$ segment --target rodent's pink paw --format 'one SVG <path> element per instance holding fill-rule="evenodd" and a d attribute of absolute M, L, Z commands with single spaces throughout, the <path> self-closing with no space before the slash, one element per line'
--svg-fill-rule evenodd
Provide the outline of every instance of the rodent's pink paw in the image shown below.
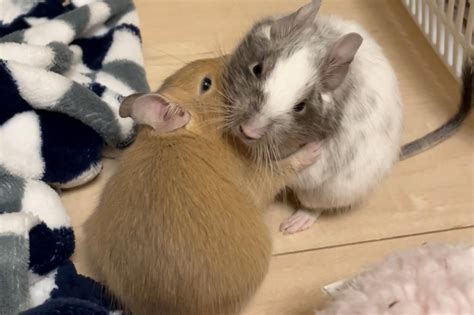
<path fill-rule="evenodd" d="M 317 219 L 320 215 L 320 212 L 311 212 L 301 209 L 296 211 L 293 215 L 285 220 L 280 226 L 280 231 L 284 234 L 294 234 L 305 230 L 312 226 Z"/>
<path fill-rule="evenodd" d="M 306 148 L 308 150 L 309 150 L 314 153 L 319 155 L 320 150 L 321 146 L 321 142 L 312 142 L 307 144 L 303 147 Z"/>
<path fill-rule="evenodd" d="M 301 162 L 304 166 L 308 166 L 316 162 L 316 161 L 320 154 L 321 143 L 319 142 L 312 142 L 308 144 L 307 144 L 301 148 L 299 152 L 300 156 L 300 160 Z"/>

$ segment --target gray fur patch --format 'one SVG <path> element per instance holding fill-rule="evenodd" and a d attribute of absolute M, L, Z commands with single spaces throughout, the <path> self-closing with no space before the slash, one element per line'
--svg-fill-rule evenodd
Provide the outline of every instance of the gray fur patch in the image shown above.
<path fill-rule="evenodd" d="M 49 47 L 51 47 L 55 55 L 50 71 L 52 71 L 61 74 L 69 70 L 73 60 L 73 54 L 71 50 L 67 46 L 62 43 L 58 42 L 53 42 L 48 44 Z"/>
<path fill-rule="evenodd" d="M 88 6 L 85 6 L 78 8 L 75 10 L 58 17 L 59 20 L 62 20 L 66 22 L 72 26 L 77 35 L 81 35 L 86 29 L 87 26 L 89 22 L 90 14 L 90 10 Z"/>
<path fill-rule="evenodd" d="M 3 37 L 0 37 L 0 43 L 12 42 L 17 43 L 22 43 L 24 40 L 24 30 L 19 31 L 15 32 L 14 32 Z"/>
<path fill-rule="evenodd" d="M 9 234 L 7 235 L 0 235 L 0 308 L 0 314 L 18 314 L 23 311 L 28 307 L 29 297 L 28 269 L 29 255 L 29 248 L 28 240 L 23 237 L 18 235 Z"/>
<path fill-rule="evenodd" d="M 0 213 L 7 212 L 8 213 L 21 211 L 22 206 L 22 202 L 24 191 L 25 183 L 23 179 L 19 177 L 11 175 L 4 169 L 0 166 Z"/>
<path fill-rule="evenodd" d="M 125 12 L 126 12 L 132 4 L 133 7 L 133 5 L 130 0 L 105 0 L 104 2 L 110 7 L 111 11 L 111 15 L 114 15 Z"/>
<path fill-rule="evenodd" d="M 97 74 L 96 72 L 92 72 L 90 73 L 86 73 L 85 76 L 91 79 L 92 83 L 93 82 L 96 80 Z"/>
<path fill-rule="evenodd" d="M 110 108 L 109 108 L 107 104 L 97 97 L 94 93 L 75 83 L 59 102 L 55 109 L 55 111 L 66 113 L 70 116 L 75 118 L 83 122 L 104 137 L 107 143 L 115 145 L 119 145 L 123 141 L 120 137 L 121 132 L 119 124 Z M 83 106 L 77 106 L 77 104 L 81 104 Z"/>
<path fill-rule="evenodd" d="M 148 92 L 150 89 L 146 80 L 145 79 L 146 77 L 144 69 L 139 65 L 134 62 L 126 60 L 116 60 L 108 63 L 104 65 L 102 70 L 107 73 L 112 75 L 118 79 L 122 81 L 133 89 L 137 92 Z"/>

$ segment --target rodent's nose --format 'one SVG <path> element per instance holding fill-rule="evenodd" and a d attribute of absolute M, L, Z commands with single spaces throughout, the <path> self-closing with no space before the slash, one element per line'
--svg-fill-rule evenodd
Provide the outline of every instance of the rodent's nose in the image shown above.
<path fill-rule="evenodd" d="M 251 127 L 245 124 L 241 124 L 243 125 L 240 125 L 240 131 L 244 137 L 248 140 L 257 140 L 261 138 L 262 137 L 262 133 L 260 129 L 254 128 Z"/>

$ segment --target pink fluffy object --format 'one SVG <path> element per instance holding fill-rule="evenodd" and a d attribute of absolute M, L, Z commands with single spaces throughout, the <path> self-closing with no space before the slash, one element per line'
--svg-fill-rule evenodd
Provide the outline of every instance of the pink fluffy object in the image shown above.
<path fill-rule="evenodd" d="M 333 295 L 334 299 L 326 310 L 316 311 L 316 315 L 431 315 L 474 315 L 474 247 L 461 245 L 437 245 L 424 245 L 412 250 L 390 256 L 382 263 L 371 268 L 354 278 L 348 281 Z"/>

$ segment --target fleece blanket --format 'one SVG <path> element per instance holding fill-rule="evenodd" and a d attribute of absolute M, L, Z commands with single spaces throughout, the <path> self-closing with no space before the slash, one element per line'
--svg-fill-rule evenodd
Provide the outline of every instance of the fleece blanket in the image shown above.
<path fill-rule="evenodd" d="M 404 314 L 409 315 L 463 315 L 474 314 L 474 246 L 465 244 L 430 243 L 405 251 L 395 253 L 387 257 L 382 261 L 367 268 L 363 272 L 351 279 L 345 280 L 325 287 L 324 291 L 330 295 L 333 299 L 327 307 L 320 311 L 316 311 L 315 315 L 373 315 L 377 314 L 392 315 Z"/>
<path fill-rule="evenodd" d="M 93 179 L 102 170 L 101 157 L 105 145 L 123 149 L 134 139 L 135 127 L 131 120 L 119 118 L 118 110 L 121 99 L 131 93 L 149 91 L 145 76 L 137 14 L 131 0 L 0 0 L 0 314 L 91 313 L 107 313 L 113 309 L 102 288 L 91 280 L 78 275 L 69 260 L 74 250 L 74 236 L 68 216 L 57 193 L 58 189 L 75 187 Z"/>

